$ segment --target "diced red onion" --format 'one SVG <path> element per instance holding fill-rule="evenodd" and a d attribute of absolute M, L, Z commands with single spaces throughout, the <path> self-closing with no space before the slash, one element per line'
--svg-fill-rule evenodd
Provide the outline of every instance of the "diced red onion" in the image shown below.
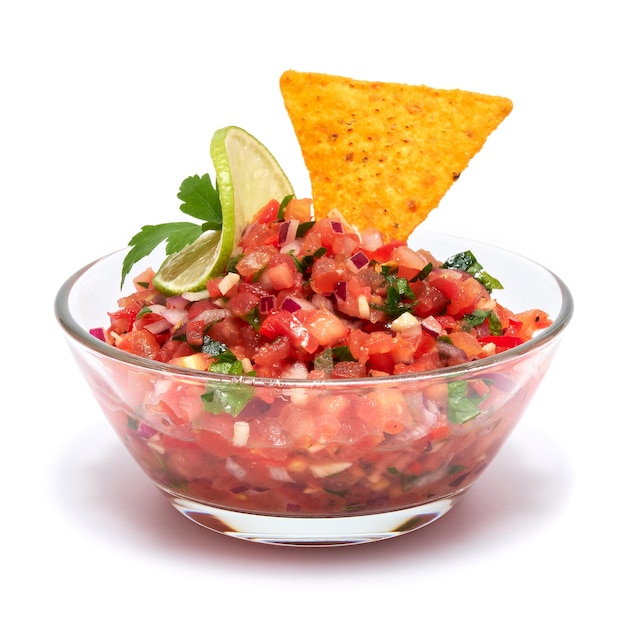
<path fill-rule="evenodd" d="M 292 296 L 288 296 L 282 301 L 281 308 L 290 312 L 293 313 L 301 309 L 310 310 L 316 309 L 312 302 L 307 300 L 303 298 L 297 298 Z"/>
<path fill-rule="evenodd" d="M 198 292 L 194 292 L 194 294 L 184 293 L 186 294 L 175 296 L 170 296 L 167 300 L 167 308 L 178 309 L 183 309 L 187 306 L 189 302 L 189 298 L 186 297 L 191 296 L 195 297 L 197 295 L 202 296 L 197 299 L 202 299 L 202 297 L 207 297 L 207 293 L 205 289 L 204 291 Z"/>
<path fill-rule="evenodd" d="M 89 333 L 96 338 L 102 341 L 105 341 L 105 338 L 104 329 L 100 327 L 98 328 L 93 328 L 89 330 Z"/>
<path fill-rule="evenodd" d="M 157 314 L 163 316 L 163 312 L 166 310 L 166 306 L 161 304 L 153 304 L 148 307 L 150 309 L 150 313 Z"/>
<path fill-rule="evenodd" d="M 148 439 L 156 434 L 157 432 L 155 429 L 143 422 L 140 422 L 137 431 L 139 436 L 144 439 Z"/>
<path fill-rule="evenodd" d="M 217 308 L 213 309 L 205 309 L 194 318 L 194 320 L 201 320 L 208 324 L 221 320 L 231 315 L 230 311 L 224 309 Z"/>
<path fill-rule="evenodd" d="M 338 281 L 335 290 L 335 295 L 339 300 L 345 301 L 347 297 L 347 281 Z"/>
<path fill-rule="evenodd" d="M 432 316 L 428 316 L 428 317 L 422 320 L 421 324 L 423 329 L 428 333 L 434 337 L 438 337 L 441 333 L 443 329 L 442 325 Z"/>
<path fill-rule="evenodd" d="M 334 232 L 339 234 L 343 234 L 344 230 L 342 222 L 341 222 L 337 220 L 331 220 L 331 226 Z"/>
<path fill-rule="evenodd" d="M 150 324 L 147 324 L 144 328 L 154 335 L 156 335 L 161 333 L 172 328 L 170 323 L 166 318 L 162 318 Z"/>
<path fill-rule="evenodd" d="M 171 309 L 165 309 L 161 314 L 163 318 L 167 320 L 170 324 L 175 326 L 183 324 L 187 321 L 188 313 L 186 309 L 173 308 Z"/>
<path fill-rule="evenodd" d="M 296 238 L 299 221 L 297 220 L 287 220 L 289 221 L 282 222 L 279 229 L 279 233 L 278 242 L 281 246 L 292 241 Z"/>
<path fill-rule="evenodd" d="M 452 344 L 439 341 L 437 347 L 439 354 L 449 361 L 453 361 L 455 364 L 464 362 L 468 360 L 467 354 L 460 348 Z"/>
<path fill-rule="evenodd" d="M 301 304 L 291 297 L 286 297 L 283 302 L 281 308 L 290 312 L 294 313 L 302 308 Z"/>
<path fill-rule="evenodd" d="M 276 298 L 272 294 L 267 296 L 262 296 L 259 301 L 259 312 L 262 314 L 267 314 L 275 308 L 276 304 Z"/>
<path fill-rule="evenodd" d="M 361 251 L 356 252 L 350 259 L 357 271 L 365 267 L 369 264 L 370 260 L 366 254 Z"/>

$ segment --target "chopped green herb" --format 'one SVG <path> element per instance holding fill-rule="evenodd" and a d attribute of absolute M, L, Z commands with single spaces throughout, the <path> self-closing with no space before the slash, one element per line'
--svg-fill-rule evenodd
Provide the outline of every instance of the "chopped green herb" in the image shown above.
<path fill-rule="evenodd" d="M 302 259 L 298 259 L 292 252 L 288 252 L 294 261 L 296 268 L 301 274 L 305 275 L 310 269 L 316 260 L 322 257 L 327 252 L 327 248 L 321 247 L 311 254 L 303 256 Z"/>
<path fill-rule="evenodd" d="M 477 280 L 484 285 L 486 289 L 490 292 L 494 289 L 503 289 L 502 285 L 499 281 L 484 270 L 483 266 L 479 263 L 474 255 L 471 251 L 466 251 L 449 257 L 443 264 L 442 267 L 462 270 L 472 275 Z"/>
<path fill-rule="evenodd" d="M 433 264 L 432 263 L 428 263 L 416 276 L 411 282 L 414 282 L 420 280 L 424 281 L 431 272 L 433 268 Z"/>
<path fill-rule="evenodd" d="M 477 417 L 481 412 L 479 406 L 484 398 L 479 396 L 472 396 L 469 392 L 467 381 L 453 381 L 448 384 L 448 420 L 453 423 L 458 424 L 463 424 Z"/>
<path fill-rule="evenodd" d="M 280 204 L 277 216 L 278 221 L 283 221 L 284 219 L 285 210 L 290 201 L 295 197 L 292 193 L 291 195 L 289 195 L 285 196 Z"/>
<path fill-rule="evenodd" d="M 137 314 L 136 319 L 139 319 L 147 314 L 151 313 L 152 309 L 151 308 L 147 306 L 143 306 L 139 312 Z"/>
<path fill-rule="evenodd" d="M 216 414 L 227 413 L 233 416 L 237 416 L 254 395 L 254 388 L 242 382 L 232 382 L 227 385 L 223 383 L 208 382 L 205 393 L 201 396 L 204 409 L 208 412 Z M 243 375 L 243 365 L 230 350 L 226 350 L 217 356 L 215 361 L 209 366 L 209 371 L 224 374 L 238 376 Z M 254 376 L 254 371 L 245 375 Z"/>
<path fill-rule="evenodd" d="M 354 361 L 356 360 L 352 354 L 348 346 L 337 346 L 332 349 L 332 354 L 335 361 Z"/>
<path fill-rule="evenodd" d="M 256 332 L 258 332 L 261 324 L 261 320 L 260 313 L 258 307 L 256 307 L 245 316 L 246 321 L 253 327 Z"/>
<path fill-rule="evenodd" d="M 226 350 L 221 350 L 218 354 L 214 355 L 216 358 L 209 368 L 209 371 L 231 375 L 243 375 L 243 367 L 242 362 L 237 359 L 233 352 L 226 347 Z M 226 344 L 220 344 L 220 342 L 213 342 L 224 346 Z"/>
<path fill-rule="evenodd" d="M 334 364 L 333 351 L 331 348 L 327 348 L 315 356 L 314 361 L 314 369 L 320 371 L 324 372 L 328 374 L 333 370 Z"/>
<path fill-rule="evenodd" d="M 396 270 L 392 270 L 387 266 L 382 265 L 381 268 L 381 274 L 385 279 L 387 283 L 387 291 L 386 300 L 383 305 L 377 305 L 370 302 L 370 307 L 383 311 L 389 318 L 394 319 L 398 317 L 405 312 L 410 312 L 414 307 L 416 298 L 407 279 L 403 277 L 397 277 Z"/>
<path fill-rule="evenodd" d="M 130 430 L 137 431 L 139 426 L 139 420 L 130 415 L 127 415 L 127 426 Z"/>
<path fill-rule="evenodd" d="M 244 257 L 243 253 L 237 255 L 233 255 L 230 259 L 227 265 L 225 272 L 228 273 L 236 273 L 236 266 L 239 261 Z"/>
<path fill-rule="evenodd" d="M 400 480 L 400 484 L 403 492 L 406 492 L 411 490 L 419 478 L 419 475 L 411 473 L 409 474 L 401 472 L 395 467 L 387 467 L 388 472 L 393 475 L 399 476 Z"/>
<path fill-rule="evenodd" d="M 299 224 L 297 229 L 296 232 L 296 237 L 299 238 L 303 237 L 314 225 L 315 223 L 314 221 L 310 221 L 308 222 L 303 222 Z"/>
<path fill-rule="evenodd" d="M 221 342 L 214 340 L 206 334 L 203 339 L 203 344 L 200 351 L 214 357 L 218 357 L 223 354 L 229 351 L 228 346 Z"/>
<path fill-rule="evenodd" d="M 502 324 L 496 313 L 492 310 L 481 310 L 477 309 L 471 313 L 464 316 L 462 321 L 465 326 L 474 327 L 481 325 L 486 320 L 487 320 L 491 335 L 497 336 L 502 334 Z"/>

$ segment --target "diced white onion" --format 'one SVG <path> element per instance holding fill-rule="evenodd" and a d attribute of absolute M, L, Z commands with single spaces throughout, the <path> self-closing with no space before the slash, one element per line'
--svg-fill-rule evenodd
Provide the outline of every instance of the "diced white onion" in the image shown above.
<path fill-rule="evenodd" d="M 233 287 L 239 283 L 240 279 L 240 275 L 234 272 L 230 272 L 218 283 L 218 288 L 221 294 L 224 295 Z"/>
<path fill-rule="evenodd" d="M 248 440 L 250 430 L 250 426 L 248 422 L 238 421 L 233 423 L 233 438 L 232 442 L 234 447 L 242 447 L 246 445 Z"/>
<path fill-rule="evenodd" d="M 322 478 L 337 474 L 349 468 L 353 464 L 350 462 L 331 462 L 331 463 L 315 465 L 311 465 L 310 469 L 312 473 L 315 477 Z"/>

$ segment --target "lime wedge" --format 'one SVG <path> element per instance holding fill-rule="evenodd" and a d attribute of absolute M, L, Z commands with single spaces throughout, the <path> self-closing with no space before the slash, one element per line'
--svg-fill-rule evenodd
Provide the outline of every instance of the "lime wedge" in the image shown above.
<path fill-rule="evenodd" d="M 210 151 L 216 173 L 216 179 L 222 210 L 222 231 L 206 231 L 198 239 L 178 252 L 167 257 L 153 279 L 153 285 L 163 293 L 170 295 L 203 290 L 208 279 L 223 272 L 246 227 L 252 220 L 256 213 L 271 200 L 275 199 L 281 202 L 285 196 L 293 194 L 293 188 L 279 164 L 267 148 L 251 135 L 239 127 L 229 126 L 215 132 L 211 142 Z"/>
<path fill-rule="evenodd" d="M 223 229 L 229 219 L 234 229 L 234 246 L 238 244 L 245 226 L 251 222 L 255 214 L 271 200 L 282 201 L 284 197 L 294 193 L 292 186 L 279 164 L 267 148 L 247 132 L 238 127 L 229 126 L 215 132 L 211 143 L 210 150 L 215 169 L 223 216 Z"/>

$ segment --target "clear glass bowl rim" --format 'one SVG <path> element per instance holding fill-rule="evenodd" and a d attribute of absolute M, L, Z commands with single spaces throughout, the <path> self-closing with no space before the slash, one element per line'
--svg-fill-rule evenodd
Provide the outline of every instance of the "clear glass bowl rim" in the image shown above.
<path fill-rule="evenodd" d="M 561 278 L 545 266 L 527 257 L 507 249 L 464 237 L 431 233 L 469 243 L 474 243 L 522 260 L 547 273 L 555 282 L 560 291 L 561 306 L 557 314 L 553 316 L 551 325 L 538 333 L 527 342 L 498 354 L 467 363 L 423 372 L 375 377 L 346 379 L 324 379 L 316 380 L 287 378 L 281 379 L 246 376 L 232 376 L 181 367 L 140 357 L 116 348 L 93 336 L 79 324 L 70 311 L 69 298 L 74 286 L 91 268 L 125 249 L 120 249 L 103 256 L 82 267 L 65 280 L 58 291 L 54 303 L 54 309 L 57 320 L 69 337 L 88 350 L 107 358 L 145 370 L 150 370 L 163 375 L 174 375 L 192 380 L 229 384 L 233 383 L 250 385 L 256 387 L 286 388 L 341 389 L 355 387 L 427 382 L 432 381 L 443 381 L 460 377 L 469 377 L 498 366 L 512 362 L 553 342 L 561 335 L 573 316 L 574 304 L 572 293 Z"/>

